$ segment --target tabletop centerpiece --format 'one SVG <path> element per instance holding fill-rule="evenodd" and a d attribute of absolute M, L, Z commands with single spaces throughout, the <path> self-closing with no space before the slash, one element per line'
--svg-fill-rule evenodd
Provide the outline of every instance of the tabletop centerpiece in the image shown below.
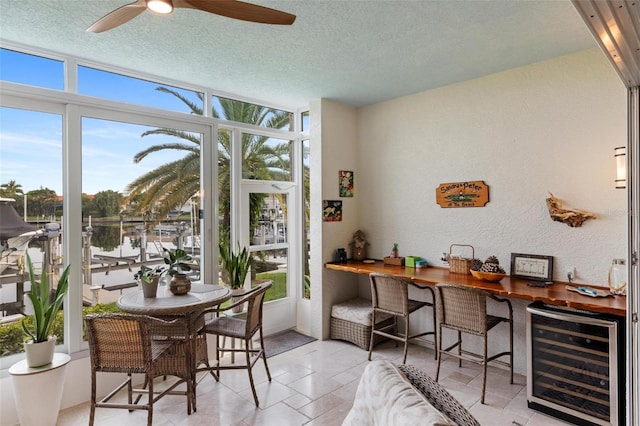
<path fill-rule="evenodd" d="M 134 276 L 135 280 L 140 280 L 143 292 L 145 298 L 151 298 L 156 297 L 158 284 L 163 275 L 168 275 L 172 277 L 169 286 L 169 290 L 176 295 L 180 295 L 188 293 L 191 288 L 191 282 L 186 274 L 192 269 L 188 262 L 193 258 L 181 249 L 171 249 L 163 248 L 163 260 L 164 264 L 153 267 L 142 265 L 140 269 Z"/>
<path fill-rule="evenodd" d="M 62 307 L 63 300 L 68 288 L 69 265 L 64 269 L 58 280 L 55 293 L 51 296 L 48 274 L 45 268 L 41 273 L 40 282 L 37 282 L 29 253 L 26 257 L 30 277 L 31 289 L 27 295 L 33 307 L 34 312 L 33 321 L 28 317 L 23 318 L 21 323 L 23 331 L 30 339 L 24 343 L 27 365 L 33 368 L 52 363 L 57 336 L 50 334 L 56 320 L 57 314 Z"/>
<path fill-rule="evenodd" d="M 187 252 L 182 249 L 171 250 L 164 248 L 164 262 L 168 268 L 166 273 L 172 277 L 169 287 L 170 291 L 175 295 L 182 295 L 188 293 L 191 288 L 191 282 L 186 274 L 192 270 L 191 266 L 187 262 L 193 259 Z"/>

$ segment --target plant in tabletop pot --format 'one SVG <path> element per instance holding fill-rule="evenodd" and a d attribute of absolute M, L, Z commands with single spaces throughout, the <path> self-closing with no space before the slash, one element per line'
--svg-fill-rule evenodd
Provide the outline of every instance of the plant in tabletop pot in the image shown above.
<path fill-rule="evenodd" d="M 156 297 L 157 293 L 158 284 L 160 279 L 165 272 L 164 266 L 157 266 L 152 268 L 142 265 L 139 271 L 134 274 L 134 279 L 139 282 L 143 292 L 144 298 L 151 298 Z"/>
<path fill-rule="evenodd" d="M 232 294 L 241 294 L 244 292 L 243 288 L 246 276 L 251 266 L 252 260 L 249 250 L 245 247 L 241 248 L 239 242 L 237 245 L 237 250 L 235 253 L 229 244 L 219 243 L 221 266 L 223 270 L 224 281 L 228 281 L 228 284 L 232 290 Z M 241 312 L 243 308 L 241 304 L 232 309 L 233 312 Z M 234 301 L 234 297 L 232 295 L 232 305 Z"/>
<path fill-rule="evenodd" d="M 55 293 L 51 296 L 48 274 L 44 268 L 41 274 L 39 283 L 37 282 L 30 256 L 27 254 L 26 258 L 30 277 L 31 289 L 27 296 L 31 302 L 34 313 L 32 322 L 24 317 L 21 324 L 23 330 L 30 339 L 24 343 L 28 367 L 37 367 L 49 364 L 52 362 L 56 341 L 56 336 L 51 336 L 50 333 L 55 322 L 57 314 L 62 306 L 63 300 L 68 288 L 69 265 L 64 269 L 58 280 Z"/>
<path fill-rule="evenodd" d="M 172 293 L 176 295 L 180 295 L 188 293 L 191 288 L 191 282 L 185 273 L 191 271 L 192 267 L 188 262 L 192 260 L 191 256 L 188 253 L 181 249 L 172 250 L 164 248 L 164 263 L 168 268 L 166 272 L 172 277 L 169 288 Z"/>

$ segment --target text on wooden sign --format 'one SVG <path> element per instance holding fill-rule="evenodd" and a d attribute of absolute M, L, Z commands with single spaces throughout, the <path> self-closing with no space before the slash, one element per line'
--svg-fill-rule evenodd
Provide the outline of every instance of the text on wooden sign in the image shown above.
<path fill-rule="evenodd" d="M 467 181 L 465 182 L 443 183 L 436 188 L 436 201 L 442 208 L 472 207 L 484 207 L 489 200 L 489 190 L 487 185 L 482 181 Z"/>

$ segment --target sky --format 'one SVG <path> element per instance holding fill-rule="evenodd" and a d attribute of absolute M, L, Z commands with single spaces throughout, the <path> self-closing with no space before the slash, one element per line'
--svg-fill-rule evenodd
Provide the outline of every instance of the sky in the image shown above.
<path fill-rule="evenodd" d="M 62 116 L 58 114 L 36 112 L 9 108 L 0 108 L 0 185 L 12 180 L 21 185 L 24 192 L 42 188 L 51 189 L 62 195 Z M 153 135 L 142 137 L 143 132 L 157 128 L 84 117 L 82 122 L 83 148 L 82 166 L 83 170 L 82 193 L 91 194 L 108 189 L 123 193 L 128 184 L 144 173 L 175 159 L 175 152 L 160 152 L 152 154 L 136 165 L 133 160 L 135 154 L 151 145 L 180 141 L 173 137 Z M 159 84 L 107 73 L 81 66 L 78 75 L 78 93 L 184 112 L 191 111 L 177 97 L 154 90 Z M 62 62 L 20 54 L 4 49 L 0 51 L 0 80 L 33 85 L 59 90 L 63 88 L 63 67 Z M 186 90 L 176 89 L 193 101 L 199 102 L 195 94 Z"/>

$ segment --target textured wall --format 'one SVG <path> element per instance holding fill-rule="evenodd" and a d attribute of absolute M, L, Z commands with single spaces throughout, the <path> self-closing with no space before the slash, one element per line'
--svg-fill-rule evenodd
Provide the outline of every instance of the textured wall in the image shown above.
<path fill-rule="evenodd" d="M 626 192 L 614 189 L 615 168 L 612 148 L 626 144 L 626 90 L 599 50 L 594 49 L 363 108 L 357 111 L 356 149 L 346 145 L 353 133 L 347 121 L 352 118 L 334 103 L 324 103 L 322 121 L 323 132 L 332 128 L 331 137 L 322 134 L 322 193 L 324 198 L 335 196 L 337 189 L 337 170 L 344 168 L 356 170 L 355 197 L 346 204 L 343 224 L 324 224 L 322 228 L 323 262 L 331 260 L 332 250 L 344 244 L 356 229 L 364 230 L 370 242 L 369 257 L 380 259 L 388 254 L 393 243 L 399 243 L 400 255 L 421 255 L 432 265 L 441 265 L 439 259 L 452 243 L 473 244 L 480 259 L 495 254 L 508 272 L 511 252 L 555 256 L 555 280 L 566 280 L 566 270 L 575 266 L 578 282 L 605 286 L 610 258 L 626 256 Z M 482 179 L 490 187 L 490 202 L 483 208 L 444 209 L 435 203 L 435 190 L 439 183 Z M 354 275 L 324 270 L 322 277 L 322 323 L 326 328 L 330 306 L 334 301 L 346 299 L 354 285 Z M 598 217 L 575 229 L 550 219 L 545 201 L 550 191 L 568 206 L 593 212 Z M 520 374 L 526 374 L 525 309 L 528 302 L 514 300 L 516 369 Z M 496 330 L 498 348 L 507 347 L 506 328 Z M 431 326 L 430 315 L 420 313 L 421 319 L 412 321 L 412 326 Z M 368 294 L 367 276 L 356 277 L 360 294 Z M 425 295 L 412 290 L 411 297 L 420 298 Z M 468 349 L 478 350 L 477 343 L 472 340 Z"/>
<path fill-rule="evenodd" d="M 555 280 L 566 279 L 566 269 L 576 266 L 578 281 L 605 286 L 608 267 L 612 257 L 626 257 L 626 191 L 614 189 L 615 167 L 612 148 L 626 144 L 626 90 L 602 54 L 595 49 L 363 108 L 358 111 L 358 184 L 356 191 L 360 208 L 360 225 L 372 241 L 371 254 L 378 259 L 388 254 L 394 241 L 399 243 L 400 255 L 422 255 L 432 264 L 440 264 L 439 257 L 453 243 L 473 244 L 480 259 L 496 254 L 507 271 L 512 252 L 555 256 Z M 435 203 L 435 188 L 441 183 L 482 179 L 490 188 L 490 202 L 483 208 L 444 209 Z M 545 201 L 549 190 L 567 206 L 594 212 L 599 218 L 585 222 L 579 229 L 550 220 Z"/>

